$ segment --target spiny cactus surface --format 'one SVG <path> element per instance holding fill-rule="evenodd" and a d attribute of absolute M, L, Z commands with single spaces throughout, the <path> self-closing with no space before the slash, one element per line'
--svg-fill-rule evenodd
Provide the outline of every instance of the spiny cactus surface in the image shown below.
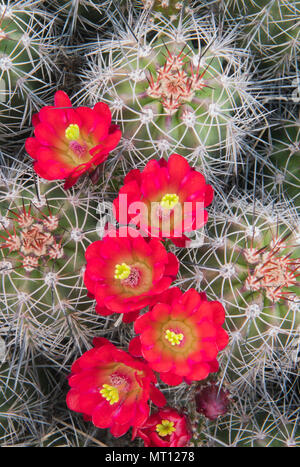
<path fill-rule="evenodd" d="M 12 1 L 1 0 L 0 7 L 0 100 L 1 104 L 0 117 L 0 137 L 5 139 L 27 129 L 23 125 L 28 122 L 33 112 L 37 110 L 43 103 L 48 91 L 54 88 L 51 75 L 53 66 L 52 55 L 55 45 L 53 18 L 51 14 L 42 8 L 42 2 L 24 0 Z"/>
<path fill-rule="evenodd" d="M 82 90 L 78 97 L 93 103 L 100 99 L 108 103 L 116 120 L 120 122 L 123 133 L 123 151 L 129 164 L 134 167 L 144 164 L 158 153 L 166 157 L 173 151 L 185 156 L 190 161 L 202 168 L 209 175 L 235 173 L 244 165 L 243 156 L 249 145 L 247 138 L 251 132 L 255 142 L 255 131 L 263 125 L 261 121 L 264 111 L 256 91 L 251 82 L 251 65 L 248 55 L 243 50 L 232 47 L 233 32 L 229 31 L 223 34 L 214 23 L 188 15 L 177 28 L 165 20 L 153 25 L 146 16 L 142 15 L 132 29 L 121 29 L 112 39 L 100 40 L 87 49 L 90 57 L 89 69 L 85 68 L 82 74 Z"/>
<path fill-rule="evenodd" d="M 299 290 L 300 248 L 299 200 L 299 0 L 145 1 L 45 0 L 0 0 L 0 443 L 4 446 L 64 447 L 187 447 L 300 447 L 299 392 L 300 299 Z M 128 223 L 120 220 L 112 206 L 122 191 L 140 201 L 159 200 L 158 219 L 168 219 L 184 198 L 206 200 L 208 216 L 201 228 L 188 231 L 183 242 L 171 237 L 160 241 L 148 238 L 116 238 Z M 90 155 L 121 129 L 122 138 L 89 170 Z M 63 185 L 64 167 L 70 163 L 70 147 L 77 150 L 72 183 Z M 37 160 L 42 161 L 42 179 L 35 172 Z M 143 257 L 144 277 L 137 269 Z M 208 204 L 206 183 L 212 185 Z M 169 162 L 176 157 L 178 168 Z M 97 133 L 97 148 L 92 136 Z M 139 225 L 134 219 L 131 230 Z"/>
<path fill-rule="evenodd" d="M 98 214 L 98 197 L 95 191 L 87 190 L 83 183 L 81 190 L 71 191 L 66 195 L 60 183 L 43 181 L 35 177 L 30 173 L 24 173 L 17 178 L 7 181 L 1 188 L 1 266 L 2 286 L 1 295 L 2 303 L 1 316 L 5 323 L 15 329 L 16 340 L 20 342 L 24 340 L 26 346 L 41 349 L 46 352 L 63 353 L 64 341 L 67 336 L 73 336 L 74 341 L 84 341 L 96 324 L 92 312 L 92 301 L 87 296 L 83 281 L 85 262 L 84 254 L 87 246 L 98 238 L 97 230 Z"/>

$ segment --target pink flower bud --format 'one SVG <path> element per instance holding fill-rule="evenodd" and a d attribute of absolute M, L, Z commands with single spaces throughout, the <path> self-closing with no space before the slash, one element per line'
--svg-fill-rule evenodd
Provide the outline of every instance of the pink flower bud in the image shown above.
<path fill-rule="evenodd" d="M 221 415 L 226 414 L 229 409 L 230 402 L 229 395 L 229 391 L 223 389 L 218 387 L 215 383 L 209 385 L 198 389 L 195 397 L 196 405 L 196 410 L 200 413 L 204 415 L 211 420 L 215 420 Z"/>

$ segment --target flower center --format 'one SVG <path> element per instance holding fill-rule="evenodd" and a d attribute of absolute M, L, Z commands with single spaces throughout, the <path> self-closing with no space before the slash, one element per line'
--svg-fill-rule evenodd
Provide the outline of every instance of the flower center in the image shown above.
<path fill-rule="evenodd" d="M 117 264 L 115 267 L 115 271 L 114 278 L 116 279 L 123 280 L 128 278 L 131 272 L 131 268 L 125 263 L 121 263 L 123 264 Z"/>
<path fill-rule="evenodd" d="M 167 194 L 165 195 L 164 195 L 160 203 L 161 206 L 165 209 L 173 209 L 177 203 L 178 203 L 179 199 L 178 195 L 174 194 Z"/>
<path fill-rule="evenodd" d="M 65 132 L 65 136 L 68 140 L 73 141 L 79 140 L 78 139 L 80 135 L 80 130 L 78 125 L 76 124 L 71 124 L 66 128 Z"/>
<path fill-rule="evenodd" d="M 130 382 L 128 377 L 125 376 L 125 375 L 118 372 L 114 372 L 110 377 L 110 380 L 114 387 L 116 386 L 120 388 L 124 388 L 128 389 L 129 385 Z"/>
<path fill-rule="evenodd" d="M 184 337 L 185 336 L 181 333 L 177 334 L 175 332 L 168 329 L 169 330 L 166 330 L 165 336 L 166 340 L 168 340 L 171 344 L 172 346 L 180 344 Z"/>
<path fill-rule="evenodd" d="M 117 388 L 113 386 L 111 386 L 107 384 L 103 384 L 102 389 L 99 391 L 102 396 L 112 405 L 118 402 L 119 400 L 119 393 Z"/>
<path fill-rule="evenodd" d="M 83 145 L 81 144 L 77 141 L 70 141 L 69 146 L 69 147 L 79 158 L 83 158 L 87 153 L 87 147 L 84 143 Z"/>
<path fill-rule="evenodd" d="M 156 430 L 161 437 L 163 437 L 171 434 L 176 430 L 174 426 L 174 422 L 167 420 L 162 420 L 161 423 L 156 425 Z"/>
<path fill-rule="evenodd" d="M 122 280 L 122 284 L 128 287 L 135 287 L 138 285 L 140 278 L 141 275 L 139 269 L 134 267 L 131 267 L 130 270 L 130 274 L 127 278 Z"/>

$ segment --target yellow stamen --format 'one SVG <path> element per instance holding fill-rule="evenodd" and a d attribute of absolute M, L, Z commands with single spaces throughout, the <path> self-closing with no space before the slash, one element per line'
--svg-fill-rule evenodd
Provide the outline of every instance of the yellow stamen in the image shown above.
<path fill-rule="evenodd" d="M 179 345 L 182 340 L 183 340 L 184 336 L 182 333 L 176 334 L 175 332 L 168 330 L 166 330 L 165 337 L 173 346 L 175 345 Z"/>
<path fill-rule="evenodd" d="M 102 396 L 112 405 L 115 403 L 119 401 L 119 394 L 117 388 L 114 387 L 107 384 L 103 384 L 103 389 L 102 389 L 99 391 Z"/>
<path fill-rule="evenodd" d="M 69 140 L 74 141 L 78 140 L 78 139 L 80 135 L 80 130 L 78 125 L 76 124 L 71 124 L 66 128 L 65 133 L 65 137 Z"/>
<path fill-rule="evenodd" d="M 173 209 L 177 203 L 178 203 L 179 199 L 178 195 L 174 194 L 167 194 L 165 195 L 164 195 L 160 203 L 161 206 L 165 209 Z"/>
<path fill-rule="evenodd" d="M 161 437 L 163 437 L 169 435 L 176 430 L 174 426 L 174 422 L 172 422 L 168 420 L 162 420 L 161 423 L 156 425 L 156 430 Z"/>
<path fill-rule="evenodd" d="M 121 280 L 126 279 L 129 277 L 131 270 L 130 266 L 129 266 L 125 263 L 121 263 L 123 264 L 117 264 L 115 267 L 115 272 L 114 277 L 115 279 L 119 279 Z"/>

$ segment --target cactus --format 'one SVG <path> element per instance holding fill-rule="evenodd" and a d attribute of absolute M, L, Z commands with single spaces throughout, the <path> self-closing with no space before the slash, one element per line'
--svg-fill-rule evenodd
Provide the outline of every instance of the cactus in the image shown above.
<path fill-rule="evenodd" d="M 271 198 L 255 199 L 248 196 L 239 196 L 230 201 L 216 203 L 207 226 L 207 230 L 203 236 L 203 247 L 191 248 L 178 253 L 182 266 L 181 276 L 176 284 L 186 288 L 194 287 L 206 292 L 209 297 L 219 299 L 227 310 L 226 327 L 230 337 L 230 343 L 224 351 L 221 366 L 224 374 L 220 377 L 236 384 L 239 379 L 252 381 L 249 375 L 257 370 L 258 360 L 265 366 L 264 351 L 269 352 L 279 348 L 285 349 L 291 340 L 300 337 L 299 300 L 298 290 L 299 286 L 299 219 L 286 202 L 274 204 Z"/>
<path fill-rule="evenodd" d="M 273 78 L 275 73 L 280 76 L 287 77 L 296 73 L 297 67 L 297 58 L 299 51 L 299 24 L 300 4 L 298 0 L 267 0 L 259 1 L 253 0 L 249 1 L 239 0 L 223 0 L 221 4 L 225 17 L 234 23 L 239 22 L 241 29 L 240 42 L 244 47 L 249 48 L 257 55 L 259 66 L 266 70 L 267 74 Z"/>
<path fill-rule="evenodd" d="M 174 15 L 180 11 L 182 7 L 182 2 L 179 2 L 175 0 L 142 0 L 142 4 L 143 3 L 145 8 L 148 8 L 152 10 L 156 13 L 162 13 L 168 15 L 168 16 L 173 14 Z"/>
<path fill-rule="evenodd" d="M 150 19 L 154 22 L 156 18 L 161 18 L 162 16 L 176 24 L 179 21 L 182 14 L 186 14 L 190 12 L 192 2 L 188 1 L 183 2 L 176 0 L 142 0 L 139 2 L 146 10 L 148 9 L 154 16 Z"/>
<path fill-rule="evenodd" d="M 265 173 L 265 187 L 271 191 L 282 193 L 292 200 L 296 206 L 300 207 L 300 180 L 299 176 L 300 154 L 300 120 L 290 113 L 288 113 L 287 118 L 275 123 L 274 127 L 271 128 L 271 140 L 270 145 L 267 151 L 268 160 L 273 166 L 267 163 Z"/>
<path fill-rule="evenodd" d="M 32 347 L 57 356 L 64 353 L 66 336 L 73 337 L 66 347 L 71 349 L 75 344 L 85 343 L 89 335 L 93 335 L 96 324 L 92 300 L 88 299 L 82 278 L 85 261 L 84 255 L 87 244 L 98 239 L 97 230 L 98 212 L 97 193 L 86 189 L 83 183 L 77 191 L 71 190 L 66 194 L 63 189 L 61 183 L 49 182 L 34 178 L 32 174 L 25 172 L 14 179 L 8 180 L 0 189 L 1 207 L 1 269 L 2 283 L 1 298 L 4 305 L 1 311 L 1 320 L 15 331 L 15 344 L 21 345 L 22 340 L 26 348 Z"/>
<path fill-rule="evenodd" d="M 22 0 L 14 2 L 7 0 L 1 0 L 0 7 L 0 98 L 1 105 L 0 122 L 0 138 L 14 137 L 15 133 L 20 131 L 28 121 L 28 117 L 41 105 L 46 94 L 53 86 L 51 78 L 51 51 L 54 45 L 53 22 L 51 15 L 40 8 L 41 2 Z"/>
<path fill-rule="evenodd" d="M 282 335 L 296 332 L 299 325 L 299 306 L 297 297 L 299 284 L 300 251 L 299 244 L 299 219 L 292 215 L 287 205 L 279 203 L 275 204 L 269 199 L 260 200 L 241 196 L 229 202 L 224 210 L 224 203 L 216 204 L 208 225 L 203 247 L 188 250 L 183 256 L 182 262 L 188 268 L 194 267 L 195 275 L 186 281 L 188 286 L 197 285 L 197 272 L 202 280 L 200 287 L 209 294 L 223 300 L 228 312 L 227 323 L 232 333 L 237 333 L 255 346 L 261 344 L 265 337 L 275 329 Z"/>
<path fill-rule="evenodd" d="M 82 73 L 82 90 L 79 94 L 79 98 L 92 103 L 101 100 L 108 103 L 116 120 L 120 124 L 123 134 L 123 152 L 127 165 L 127 169 L 145 164 L 148 159 L 158 154 L 166 156 L 172 152 L 176 152 L 187 157 L 188 161 L 200 166 L 208 177 L 219 173 L 223 175 L 238 170 L 248 146 L 246 135 L 259 126 L 259 120 L 263 113 L 262 107 L 256 95 L 256 91 L 252 89 L 249 56 L 242 51 L 233 49 L 231 45 L 232 32 L 223 35 L 214 23 L 211 24 L 191 13 L 184 17 L 181 26 L 175 27 L 162 18 L 159 24 L 150 24 L 147 15 L 142 15 L 130 28 L 119 30 L 118 35 L 110 39 L 103 39 L 90 46 L 90 69 L 84 69 Z"/>
<path fill-rule="evenodd" d="M 298 428 L 299 378 L 298 363 L 300 331 L 299 308 L 299 219 L 295 210 L 286 202 L 276 202 L 265 194 L 261 199 L 246 195 L 233 194 L 231 200 L 219 199 L 215 201 L 205 232 L 199 233 L 197 239 L 203 241 L 197 245 L 177 252 L 183 268 L 176 284 L 187 289 L 193 287 L 206 292 L 209 297 L 221 300 L 227 312 L 226 326 L 230 336 L 230 343 L 222 354 L 217 379 L 221 399 L 214 404 L 212 400 L 213 391 L 208 392 L 205 382 L 191 389 L 190 417 L 194 428 L 193 446 L 298 446 L 300 433 Z M 220 409 L 220 415 L 213 420 L 209 420 L 211 414 Z M 208 395 L 202 402 L 198 397 L 206 391 Z M 196 415 L 195 405 L 200 407 L 200 415 Z M 230 407 L 226 406 L 228 394 L 231 400 Z"/>
<path fill-rule="evenodd" d="M 202 426 L 202 433 L 196 436 L 196 446 L 223 447 L 292 447 L 299 446 L 300 439 L 299 424 L 298 416 L 291 420 L 286 420 L 280 411 L 270 404 L 266 404 L 262 409 L 258 404 L 246 408 L 237 403 L 230 415 L 222 419 L 216 425 L 211 422 L 207 422 L 205 427 Z"/>
<path fill-rule="evenodd" d="M 50 424 L 48 428 L 40 437 L 36 436 L 30 440 L 30 445 L 34 447 L 102 447 L 106 447 L 106 445 L 96 438 L 94 433 L 89 433 L 88 430 L 87 424 L 81 427 L 75 428 L 71 425 L 67 423 L 62 422 Z"/>

